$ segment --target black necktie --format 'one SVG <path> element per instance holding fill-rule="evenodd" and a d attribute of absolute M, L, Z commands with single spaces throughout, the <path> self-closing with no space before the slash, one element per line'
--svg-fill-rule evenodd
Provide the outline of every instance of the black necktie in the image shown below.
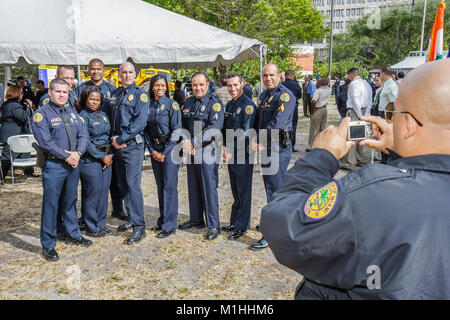
<path fill-rule="evenodd" d="M 126 93 L 126 89 L 122 88 L 122 90 L 121 94 L 114 107 L 113 112 L 113 117 L 112 126 L 113 124 L 112 132 L 115 134 L 119 134 L 119 123 L 117 115 L 119 107 L 122 101 L 124 96 Z"/>
<path fill-rule="evenodd" d="M 69 117 L 65 108 L 66 107 L 62 107 L 61 110 L 61 112 L 66 131 L 69 138 L 70 146 L 70 151 L 75 151 L 76 149 L 76 141 L 74 132 L 72 126 L 71 126 Z"/>

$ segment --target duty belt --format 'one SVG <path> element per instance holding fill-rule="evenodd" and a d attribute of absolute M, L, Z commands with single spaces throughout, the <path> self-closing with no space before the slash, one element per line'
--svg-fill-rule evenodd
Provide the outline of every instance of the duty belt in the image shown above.
<path fill-rule="evenodd" d="M 95 145 L 96 149 L 100 151 L 105 153 L 109 153 L 110 149 L 111 151 L 111 146 L 108 142 L 108 144 L 100 145 Z"/>
<path fill-rule="evenodd" d="M 166 144 L 169 139 L 167 138 L 169 137 L 164 136 L 160 136 L 156 138 L 152 138 L 150 139 L 153 144 L 160 145 Z"/>

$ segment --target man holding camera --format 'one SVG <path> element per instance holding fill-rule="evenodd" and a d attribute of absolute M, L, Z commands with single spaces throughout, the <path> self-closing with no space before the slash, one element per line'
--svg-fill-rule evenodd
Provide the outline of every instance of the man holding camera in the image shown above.
<path fill-rule="evenodd" d="M 338 127 L 330 127 L 318 136 L 309 155 L 298 161 L 288 173 L 284 183 L 271 203 L 262 210 L 261 230 L 279 262 L 302 274 L 304 278 L 296 290 L 296 299 L 450 299 L 450 251 L 446 249 L 450 240 L 449 228 L 450 224 L 450 199 L 447 195 L 450 185 L 450 86 L 446 80 L 450 71 L 450 59 L 425 64 L 414 70 L 402 81 L 394 111 L 387 111 L 393 115 L 391 123 L 379 117 L 368 116 L 361 119 L 370 122 L 378 140 L 366 139 L 361 144 L 390 154 L 391 160 L 387 165 L 375 164 L 351 173 L 339 180 L 332 180 L 339 168 L 338 160 L 348 152 L 355 142 L 347 140 L 349 118 L 344 119 Z M 432 83 L 425 81 L 431 77 L 436 80 Z"/>

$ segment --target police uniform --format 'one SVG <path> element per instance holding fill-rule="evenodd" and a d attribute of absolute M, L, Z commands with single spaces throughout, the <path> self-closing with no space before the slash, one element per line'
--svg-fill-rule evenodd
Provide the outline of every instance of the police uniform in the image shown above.
<path fill-rule="evenodd" d="M 191 163 L 187 165 L 188 188 L 189 192 L 190 223 L 199 224 L 204 224 L 203 212 L 205 212 L 206 218 L 206 224 L 209 229 L 214 229 L 219 228 L 220 224 L 219 219 L 218 196 L 217 190 L 218 182 L 218 164 L 216 160 L 211 165 L 202 159 L 201 164 L 196 164 L 198 157 L 208 150 L 207 146 L 213 142 L 209 139 L 203 140 L 203 132 L 211 129 L 222 130 L 224 118 L 224 111 L 218 98 L 209 91 L 206 95 L 199 100 L 194 96 L 187 99 L 182 110 L 182 118 L 183 128 L 189 131 L 192 143 L 196 148 L 197 155 L 191 157 Z M 194 127 L 195 122 L 200 122 L 202 131 L 201 135 L 195 136 Z M 216 157 L 217 150 L 213 150 L 207 157 Z"/>
<path fill-rule="evenodd" d="M 75 109 L 76 104 L 78 100 L 78 98 L 74 91 L 70 90 L 68 99 L 67 104 L 68 105 L 72 108 Z M 42 97 L 39 102 L 39 107 L 42 107 L 50 102 L 50 96 L 48 92 L 42 96 Z"/>
<path fill-rule="evenodd" d="M 82 185 L 82 208 L 81 206 L 82 219 L 85 224 L 87 233 L 98 233 L 106 230 L 106 217 L 108 206 L 108 190 L 110 185 L 112 169 L 110 166 L 103 170 L 104 165 L 103 160 L 105 156 L 112 154 L 112 147 L 110 141 L 110 123 L 105 113 L 100 111 L 95 111 L 85 108 L 80 112 L 80 116 L 85 123 L 89 134 L 89 138 L 86 153 L 80 161 L 80 174 Z"/>
<path fill-rule="evenodd" d="M 63 150 L 76 151 L 82 154 L 86 151 L 88 136 L 86 128 L 75 110 L 71 106 L 60 107 L 50 101 L 36 111 L 31 122 L 33 133 L 40 147 L 47 155 L 45 166 L 42 170 L 43 194 L 41 228 L 41 244 L 44 249 L 54 249 L 57 241 L 57 220 L 58 208 L 63 215 L 63 225 L 70 239 L 82 239 L 78 224 L 76 205 L 79 174 L 79 167 L 73 168 L 64 161 L 70 156 Z"/>
<path fill-rule="evenodd" d="M 233 99 L 227 103 L 225 110 L 224 131 L 223 129 L 224 144 L 227 148 L 227 152 L 231 153 L 232 157 L 228 164 L 228 169 L 230 180 L 230 184 L 234 200 L 231 210 L 230 226 L 234 226 L 234 230 L 245 231 L 250 229 L 251 203 L 251 199 L 253 172 L 253 159 L 250 157 L 249 140 L 246 144 L 244 133 L 247 133 L 249 129 L 253 129 L 255 116 L 255 103 L 243 93 L 236 101 Z M 226 129 L 238 130 L 242 129 L 242 136 L 229 141 L 226 136 Z"/>
<path fill-rule="evenodd" d="M 302 90 L 297 81 L 292 79 L 287 78 L 282 84 L 292 92 L 296 99 L 295 104 L 293 116 L 292 127 L 293 131 L 292 144 L 293 151 L 296 144 L 296 136 L 298 121 L 298 100 L 302 98 Z"/>
<path fill-rule="evenodd" d="M 157 100 L 151 100 L 145 135 L 146 144 L 150 153 L 154 151 L 161 153 L 166 157 L 163 163 L 159 162 L 151 157 L 152 166 L 158 190 L 158 195 L 160 215 L 157 224 L 164 231 L 175 231 L 177 227 L 178 205 L 178 194 L 177 190 L 179 165 L 174 162 L 172 152 L 178 141 L 172 141 L 171 137 L 174 131 L 181 129 L 181 113 L 178 103 L 168 97 L 164 96 Z"/>
<path fill-rule="evenodd" d="M 112 92 L 112 97 L 105 106 L 105 112 L 108 116 L 110 121 L 112 130 L 110 135 L 118 136 L 116 141 L 118 145 L 126 144 L 127 148 L 120 150 L 114 150 L 115 170 L 117 175 L 119 188 L 132 224 L 135 231 L 144 231 L 145 229 L 143 198 L 141 186 L 142 168 L 145 144 L 143 134 L 147 122 L 149 106 L 149 102 L 148 95 L 140 87 L 133 83 L 132 85 L 127 88 L 120 87 Z"/>
<path fill-rule="evenodd" d="M 449 214 L 450 199 L 447 195 L 450 185 L 450 155 L 426 155 L 395 159 L 387 165 L 377 164 L 365 167 L 338 180 L 332 180 L 339 169 L 339 163 L 333 155 L 326 150 L 314 149 L 309 155 L 298 161 L 288 173 L 285 182 L 273 201 L 262 210 L 262 231 L 278 261 L 282 264 L 302 274 L 304 279 L 296 291 L 296 298 L 301 299 L 450 299 L 450 274 L 448 270 L 450 252 L 447 248 L 450 238 L 450 218 Z"/>
<path fill-rule="evenodd" d="M 74 93 L 78 100 L 79 99 L 84 88 L 88 86 L 94 86 L 98 88 L 99 89 L 102 96 L 102 99 L 104 102 L 109 100 L 111 97 L 112 92 L 117 89 L 114 85 L 106 81 L 104 81 L 98 86 L 96 86 L 90 79 L 89 81 L 82 83 L 78 86 L 75 88 Z"/>
<path fill-rule="evenodd" d="M 274 152 L 279 152 L 278 163 L 274 166 L 279 169 L 275 174 L 271 173 L 263 176 L 268 203 L 272 200 L 273 193 L 277 191 L 283 181 L 283 178 L 289 165 L 292 152 L 291 142 L 292 134 L 292 121 L 296 100 L 292 92 L 280 83 L 277 87 L 270 91 L 266 90 L 261 94 L 259 104 L 256 115 L 255 127 L 259 133 L 264 130 L 267 134 L 268 146 L 268 156 L 271 157 Z M 279 132 L 279 141 L 275 141 L 276 137 L 272 137 L 271 129 L 277 129 Z M 263 164 L 262 167 L 273 167 L 274 165 L 271 160 L 269 164 Z M 262 141 L 263 145 L 266 142 Z"/>

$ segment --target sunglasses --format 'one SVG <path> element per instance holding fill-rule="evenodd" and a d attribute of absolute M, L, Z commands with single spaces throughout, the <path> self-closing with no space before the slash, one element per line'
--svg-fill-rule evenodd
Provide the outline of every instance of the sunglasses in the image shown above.
<path fill-rule="evenodd" d="M 385 112 L 386 118 L 387 120 L 392 121 L 393 121 L 394 115 L 395 113 L 408 114 L 415 120 L 420 127 L 423 127 L 423 124 L 411 113 L 407 111 L 400 111 L 390 110 L 386 110 Z"/>

